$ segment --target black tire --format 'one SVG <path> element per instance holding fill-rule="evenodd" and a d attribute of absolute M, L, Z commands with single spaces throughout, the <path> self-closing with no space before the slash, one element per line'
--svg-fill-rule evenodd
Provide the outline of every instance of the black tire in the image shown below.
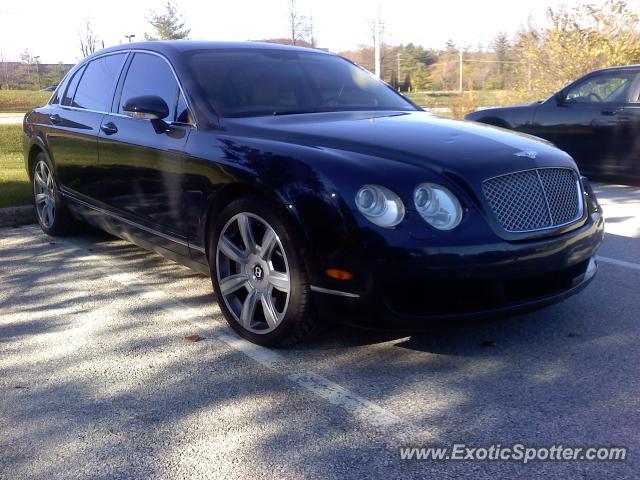
<path fill-rule="evenodd" d="M 60 193 L 58 186 L 59 184 L 55 175 L 53 167 L 51 163 L 43 152 L 36 155 L 32 167 L 31 176 L 32 196 L 36 213 L 36 217 L 41 228 L 46 234 L 53 236 L 63 236 L 68 235 L 76 231 L 77 226 L 77 222 L 68 210 L 66 206 L 64 198 Z M 42 211 L 43 203 L 39 199 L 43 193 L 42 180 L 42 163 L 46 164 L 46 171 L 48 171 L 51 177 L 51 182 L 46 189 L 47 202 L 53 200 L 53 208 L 52 218 Z"/>
<path fill-rule="evenodd" d="M 292 345 L 305 339 L 318 330 L 319 322 L 312 308 L 310 287 L 304 257 L 304 249 L 299 236 L 285 215 L 276 207 L 271 205 L 262 198 L 255 196 L 239 198 L 228 205 L 215 219 L 209 237 L 209 262 L 213 287 L 220 307 L 230 326 L 241 336 L 252 342 L 263 346 L 278 347 Z M 232 312 L 230 298 L 234 295 L 241 296 L 246 288 L 248 297 L 251 291 L 251 285 L 238 288 L 239 293 L 224 297 L 221 292 L 219 277 L 219 268 L 224 268 L 222 263 L 230 261 L 217 251 L 222 232 L 229 232 L 231 222 L 242 216 L 250 216 L 252 220 L 252 235 L 257 237 L 254 243 L 262 251 L 263 245 L 257 245 L 262 219 L 274 231 L 279 242 L 273 249 L 273 256 L 280 253 L 276 250 L 281 247 L 284 253 L 283 257 L 289 271 L 288 298 L 282 319 L 272 330 L 261 333 L 246 328 L 240 323 L 237 313 Z M 246 265 L 247 271 L 251 271 L 250 260 Z M 239 247 L 245 244 L 240 240 L 235 244 Z M 257 304 L 265 308 L 260 297 Z M 236 298 L 236 305 L 243 302 Z M 239 262 L 235 268 L 243 268 Z"/>

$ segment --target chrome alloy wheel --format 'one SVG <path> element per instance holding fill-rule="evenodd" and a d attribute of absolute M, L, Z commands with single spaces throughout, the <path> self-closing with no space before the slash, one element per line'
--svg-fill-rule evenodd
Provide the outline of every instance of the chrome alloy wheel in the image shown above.
<path fill-rule="evenodd" d="M 237 322 L 249 331 L 259 334 L 265 334 L 274 330 L 283 320 L 289 303 L 291 287 L 291 277 L 287 257 L 281 242 L 275 231 L 265 220 L 254 214 L 242 212 L 232 217 L 223 227 L 217 243 L 216 254 L 216 273 L 221 297 Z"/>
<path fill-rule="evenodd" d="M 41 223 L 47 228 L 52 228 L 54 223 L 56 210 L 55 197 L 55 181 L 48 165 L 45 161 L 41 160 L 36 165 L 34 172 L 34 194 L 36 210 Z"/>

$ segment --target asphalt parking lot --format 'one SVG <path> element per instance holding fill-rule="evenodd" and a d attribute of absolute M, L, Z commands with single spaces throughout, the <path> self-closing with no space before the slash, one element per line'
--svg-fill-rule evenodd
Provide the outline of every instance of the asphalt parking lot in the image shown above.
<path fill-rule="evenodd" d="M 106 235 L 86 234 L 61 240 L 46 237 L 34 226 L 0 230 L 0 479 L 143 478 L 460 478 L 557 478 L 568 479 L 637 478 L 640 470 L 640 288 L 640 188 L 598 185 L 597 190 L 607 218 L 607 235 L 600 253 L 600 272 L 592 284 L 579 295 L 541 311 L 509 319 L 436 325 L 412 336 L 336 327 L 309 343 L 288 350 L 268 351 L 238 339 L 227 327 L 216 305 L 209 280 L 158 256 Z M 521 443 L 528 445 L 627 446 L 628 458 L 621 462 L 532 462 L 526 465 L 511 461 L 401 461 L 398 446 L 449 445 L 456 443 L 479 446 Z M 186 341 L 191 334 L 203 337 L 199 342 Z"/>

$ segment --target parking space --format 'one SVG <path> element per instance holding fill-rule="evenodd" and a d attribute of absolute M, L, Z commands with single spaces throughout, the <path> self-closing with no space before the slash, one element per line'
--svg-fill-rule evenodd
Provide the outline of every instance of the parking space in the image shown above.
<path fill-rule="evenodd" d="M 0 479 L 29 478 L 345 478 L 405 478 L 422 475 L 445 479 L 467 474 L 475 478 L 635 478 L 639 469 L 640 366 L 640 188 L 597 184 L 596 190 L 607 216 L 607 234 L 600 255 L 600 273 L 584 292 L 546 310 L 508 319 L 438 324 L 411 336 L 336 326 L 309 343 L 285 350 L 271 351 L 240 341 L 226 325 L 216 305 L 209 279 L 113 237 L 92 233 L 60 240 L 46 237 L 34 226 L 0 230 Z M 535 462 L 525 465 L 513 462 L 406 462 L 399 459 L 398 446 L 447 445 L 458 442 L 476 446 L 521 443 L 529 445 L 628 446 L 629 458 L 623 462 Z M 184 339 L 193 334 L 203 338 L 195 343 Z"/>

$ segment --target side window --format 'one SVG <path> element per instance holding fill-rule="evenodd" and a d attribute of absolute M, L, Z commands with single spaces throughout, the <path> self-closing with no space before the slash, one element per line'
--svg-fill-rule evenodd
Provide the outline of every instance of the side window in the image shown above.
<path fill-rule="evenodd" d="M 50 105 L 56 105 L 60 103 L 62 93 L 65 89 L 69 81 L 69 75 L 66 75 L 61 81 L 54 92 L 48 103 Z"/>
<path fill-rule="evenodd" d="M 161 97 L 167 104 L 170 114 L 165 120 L 170 121 L 183 121 L 181 117 L 188 117 L 188 113 L 184 113 L 187 104 L 178 108 L 180 91 L 173 72 L 167 62 L 159 56 L 142 53 L 136 53 L 129 67 L 123 86 L 120 100 L 119 113 L 124 113 L 122 107 L 132 97 L 147 95 L 153 95 Z M 182 111 L 175 111 L 181 107 Z"/>
<path fill-rule="evenodd" d="M 73 106 L 73 98 L 75 94 L 79 81 L 85 68 L 84 65 L 74 73 L 72 78 L 68 81 L 65 92 L 62 98 L 61 104 L 65 106 Z"/>
<path fill-rule="evenodd" d="M 612 102 L 628 102 L 629 90 L 637 74 L 630 72 L 610 72 L 612 73 L 603 74 L 592 77 L 570 88 L 566 93 L 565 100 L 570 103 L 589 103 Z"/>
<path fill-rule="evenodd" d="M 73 100 L 73 106 L 98 111 L 107 111 L 111 100 L 112 89 L 125 58 L 127 54 L 121 53 L 102 57 L 92 61 L 88 64 L 83 75 Z"/>

